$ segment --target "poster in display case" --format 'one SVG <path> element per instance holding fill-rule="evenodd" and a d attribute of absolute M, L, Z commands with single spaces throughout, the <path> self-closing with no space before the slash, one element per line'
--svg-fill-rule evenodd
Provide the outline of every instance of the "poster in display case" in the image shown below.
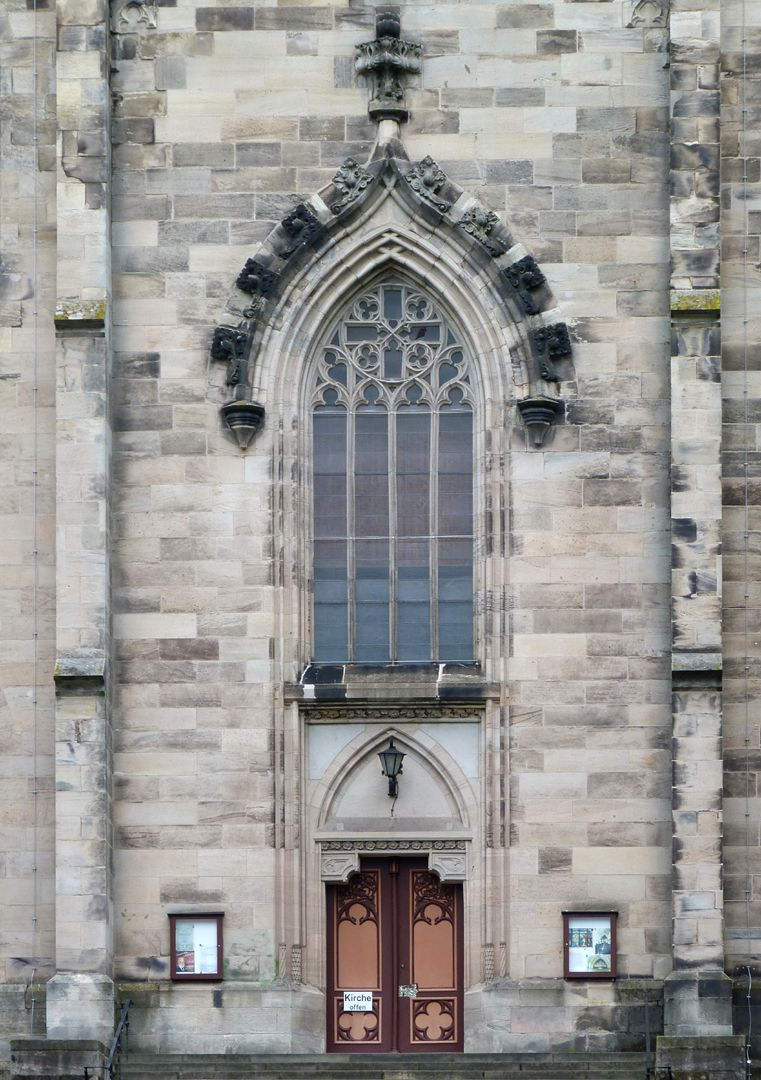
<path fill-rule="evenodd" d="M 617 911 L 565 911 L 563 915 L 564 949 L 564 977 L 582 979 L 612 979 L 616 977 L 616 931 Z"/>
<path fill-rule="evenodd" d="M 170 914 L 170 952 L 171 978 L 175 981 L 220 980 L 222 976 L 223 944 L 221 913 L 200 913 L 196 914 Z"/>

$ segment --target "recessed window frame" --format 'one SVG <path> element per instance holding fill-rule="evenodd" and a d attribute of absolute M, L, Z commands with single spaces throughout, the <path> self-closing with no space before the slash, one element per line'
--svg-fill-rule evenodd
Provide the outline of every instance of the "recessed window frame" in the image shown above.
<path fill-rule="evenodd" d="M 311 465 L 308 497 L 311 625 L 311 660 L 315 664 L 378 663 L 477 663 L 476 557 L 477 515 L 477 447 L 480 404 L 476 384 L 473 358 L 454 319 L 429 291 L 396 272 L 378 278 L 358 292 L 330 324 L 320 343 L 317 357 L 310 367 L 305 405 L 309 420 L 305 443 Z M 460 399 L 464 407 L 443 409 L 434 396 L 443 386 L 436 386 L 425 402 L 430 408 L 432 431 L 430 445 L 429 478 L 444 475 L 438 466 L 439 436 L 443 416 L 468 416 L 469 463 L 467 501 L 468 531 L 453 536 L 439 529 L 439 507 L 434 494 L 428 501 L 431 520 L 427 536 L 416 538 L 398 534 L 393 496 L 389 500 L 389 520 L 386 538 L 389 543 L 389 654 L 385 656 L 358 656 L 355 624 L 356 596 L 349 591 L 356 587 L 356 547 L 371 538 L 351 534 L 352 522 L 347 519 L 346 598 L 348 649 L 336 654 L 321 652 L 317 641 L 316 562 L 317 545 L 327 539 L 319 534 L 315 510 L 317 470 L 315 447 L 315 378 L 325 356 L 335 346 L 341 325 L 354 327 L 363 320 L 351 317 L 364 296 L 387 289 L 401 289 L 404 296 L 423 296 L 430 309 L 421 321 L 441 324 L 440 340 L 446 339 L 434 361 L 434 367 L 446 362 L 444 352 L 455 350 L 461 355 L 460 370 L 450 377 L 453 389 L 465 390 Z M 411 545 L 419 538 L 437 555 L 444 541 L 453 541 L 468 548 L 468 590 L 461 589 L 468 606 L 468 647 L 452 655 L 441 653 L 439 619 L 441 592 L 435 557 L 428 558 L 428 606 L 431 646 L 428 655 L 404 656 L 398 650 L 399 565 L 395 555 L 404 543 Z M 367 379 L 389 388 L 382 403 L 388 407 L 388 472 L 398 480 L 396 473 L 401 407 L 399 394 L 413 379 L 408 370 L 396 378 L 382 379 L 378 372 Z M 356 419 L 359 407 L 345 399 L 336 403 L 338 411 L 346 407 L 347 516 L 352 514 L 356 475 L 354 455 Z M 381 544 L 385 537 L 376 534 L 374 541 Z M 361 344 L 361 335 L 352 344 Z"/>

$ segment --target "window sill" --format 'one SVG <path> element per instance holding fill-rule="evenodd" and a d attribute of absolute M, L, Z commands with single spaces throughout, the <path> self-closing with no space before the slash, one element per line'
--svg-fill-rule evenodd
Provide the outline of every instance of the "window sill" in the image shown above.
<path fill-rule="evenodd" d="M 500 695 L 498 686 L 486 682 L 479 663 L 433 663 L 339 664 L 317 663 L 306 667 L 298 683 L 285 685 L 285 699 L 301 701 L 305 704 L 342 701 L 437 702 L 482 702 Z"/>

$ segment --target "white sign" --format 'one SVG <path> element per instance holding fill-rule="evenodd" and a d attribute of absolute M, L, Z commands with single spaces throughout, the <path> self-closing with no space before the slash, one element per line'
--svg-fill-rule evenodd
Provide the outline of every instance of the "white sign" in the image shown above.
<path fill-rule="evenodd" d="M 343 997 L 343 1007 L 345 1012 L 373 1012 L 372 995 L 372 991 L 345 991 Z"/>

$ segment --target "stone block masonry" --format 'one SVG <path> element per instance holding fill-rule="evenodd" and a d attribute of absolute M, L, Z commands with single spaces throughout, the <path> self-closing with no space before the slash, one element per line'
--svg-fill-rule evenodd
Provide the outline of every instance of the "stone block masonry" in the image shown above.
<path fill-rule="evenodd" d="M 379 130 L 368 118 L 369 87 L 353 66 L 356 46 L 374 39 L 375 8 L 353 0 L 237 3 L 188 0 L 7 0 L 0 19 L 2 246 L 0 269 L 0 603 L 2 743 L 0 801 L 0 970 L 6 987 L 0 1036 L 30 1034 L 24 988 L 48 979 L 47 1034 L 57 1039 L 109 1041 L 115 982 L 135 993 L 134 1044 L 147 1051 L 215 1053 L 312 1051 L 324 1038 L 325 943 L 319 842 L 331 830 L 327 780 L 309 755 L 311 724 L 352 771 L 364 732 L 403 731 L 427 747 L 474 724 L 479 754 L 455 801 L 467 847 L 466 1050 L 553 1052 L 644 1049 L 645 1005 L 666 1024 L 660 1066 L 737 1070 L 726 977 L 750 962 L 758 936 L 754 602 L 758 227 L 757 5 L 706 0 L 541 0 L 400 2 L 401 37 L 421 45 L 422 69 L 404 74 L 404 149 L 414 163 L 430 155 L 460 192 L 453 222 L 477 201 L 510 230 L 510 262 L 532 255 L 544 276 L 536 311 L 501 308 L 471 334 L 477 394 L 501 388 L 477 406 L 476 595 L 480 699 L 474 716 L 442 715 L 415 682 L 356 675 L 330 717 L 311 715 L 301 675 L 311 657 L 309 420 L 296 389 L 347 282 L 406 273 L 438 296 L 459 332 L 487 302 L 501 263 L 473 257 L 473 241 L 429 203 L 404 220 L 390 185 L 323 234 L 337 169 L 349 157 L 365 166 Z M 246 394 L 265 405 L 266 423 L 244 456 L 220 421 L 228 364 L 209 361 L 213 329 L 263 314 L 234 283 L 249 258 L 278 263 L 267 237 L 302 202 L 318 220 L 310 248 L 259 325 Z M 542 447 L 530 445 L 516 408 L 529 333 L 565 321 L 573 353 L 558 360 L 560 411 Z M 168 912 L 224 910 L 226 976 L 218 991 L 169 982 Z M 561 910 L 618 910 L 618 983 L 563 983 Z M 711 1036 L 702 1059 L 682 1040 Z"/>

